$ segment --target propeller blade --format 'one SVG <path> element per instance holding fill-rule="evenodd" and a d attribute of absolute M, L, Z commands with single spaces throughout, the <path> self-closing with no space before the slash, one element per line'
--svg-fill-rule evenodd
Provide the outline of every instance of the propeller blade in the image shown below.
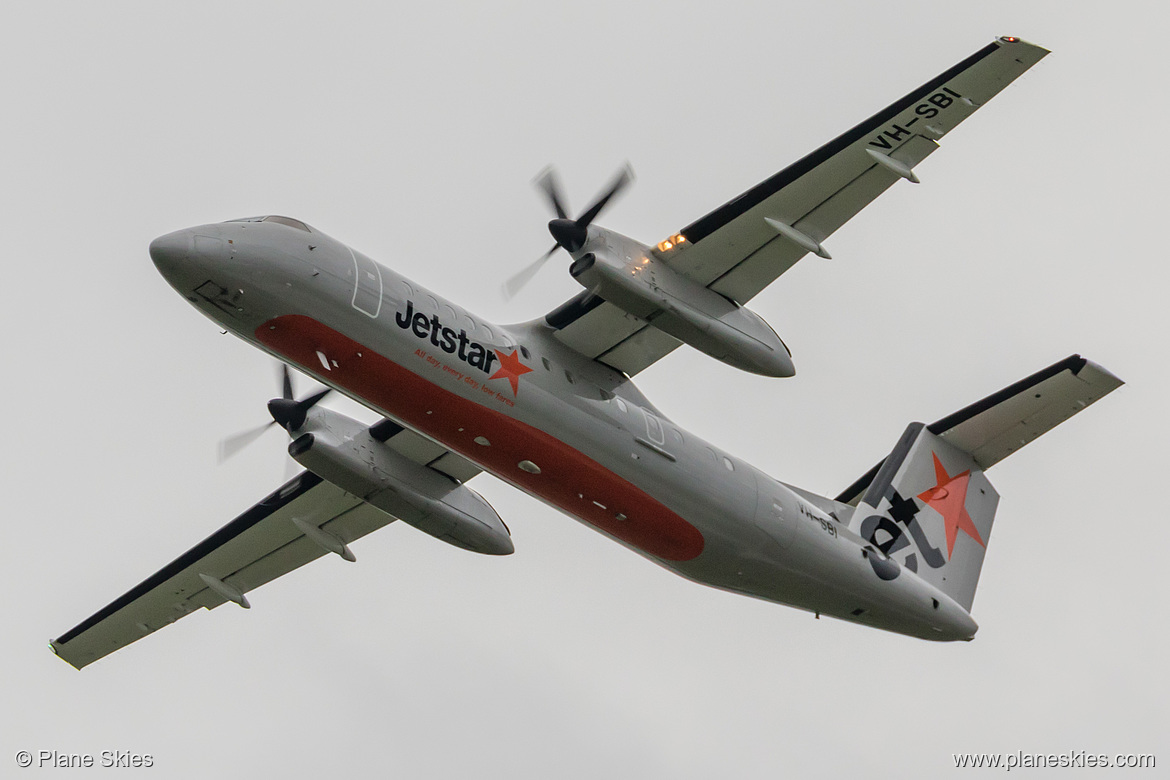
<path fill-rule="evenodd" d="M 588 226 L 622 190 L 626 188 L 634 178 L 631 166 L 627 162 L 618 172 L 607 187 L 594 203 L 575 220 L 568 217 L 565 202 L 557 176 L 552 166 L 548 166 L 534 179 L 534 183 L 544 192 L 557 216 L 548 223 L 548 228 L 556 243 L 546 254 L 507 279 L 501 287 L 502 294 L 506 300 L 511 299 L 532 279 L 542 266 L 555 252 L 558 247 L 563 248 L 572 255 L 579 251 L 588 242 Z"/>
<path fill-rule="evenodd" d="M 228 437 L 220 441 L 218 447 L 218 463 L 221 464 L 235 455 L 258 438 L 271 427 L 277 424 L 274 419 L 258 427 Z"/>
<path fill-rule="evenodd" d="M 541 172 L 534 181 L 545 193 L 551 203 L 559 219 L 569 219 L 564 203 L 564 199 L 561 195 L 561 187 L 553 169 L 550 165 Z"/>
<path fill-rule="evenodd" d="M 633 172 L 628 162 L 615 177 L 606 192 L 595 201 L 593 205 L 577 218 L 576 222 L 579 227 L 587 227 L 607 205 L 609 201 L 623 190 L 633 179 Z"/>
<path fill-rule="evenodd" d="M 321 400 L 330 393 L 332 392 L 332 388 L 327 387 L 322 390 L 298 402 L 297 403 L 297 409 L 302 415 L 306 413 Z M 302 423 L 303 425 L 303 416 Z"/>
<path fill-rule="evenodd" d="M 505 298 L 510 299 L 516 295 L 536 274 L 547 260 L 555 253 L 559 246 L 555 244 L 544 255 L 508 279 L 501 287 Z"/>
<path fill-rule="evenodd" d="M 281 362 L 282 388 L 282 398 L 288 400 L 292 400 L 294 396 L 290 370 L 287 364 Z"/>
<path fill-rule="evenodd" d="M 267 407 L 272 419 L 260 426 L 228 437 L 220 441 L 218 447 L 218 463 L 223 463 L 256 440 L 272 426 L 278 425 L 291 433 L 304 425 L 308 411 L 333 390 L 327 387 L 299 401 L 295 400 L 291 372 L 287 364 L 281 363 L 279 373 L 282 396 L 269 400 Z"/>

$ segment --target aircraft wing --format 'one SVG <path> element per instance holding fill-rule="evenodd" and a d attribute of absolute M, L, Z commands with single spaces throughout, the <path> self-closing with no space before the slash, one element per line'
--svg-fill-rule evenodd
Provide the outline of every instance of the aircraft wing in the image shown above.
<path fill-rule="evenodd" d="M 900 178 L 916 179 L 911 169 L 938 147 L 938 140 L 1048 53 L 1046 49 L 1012 38 L 1000 38 L 807 156 L 692 223 L 652 250 L 656 256 L 683 274 L 738 303 L 746 303 L 810 251 L 827 255 L 821 243 Z M 677 348 L 681 342 L 585 291 L 545 317 L 562 342 L 631 376 Z"/>
<path fill-rule="evenodd" d="M 306 470 L 91 617 L 50 643 L 53 651 L 77 670 L 201 608 L 212 609 L 231 600 L 246 605 L 244 594 L 330 552 L 326 545 L 336 544 L 334 551 L 352 556 L 345 545 L 396 520 L 392 516 L 377 509 Z M 374 435 L 414 461 L 465 482 L 480 471 L 472 463 L 387 419 L 373 426 Z M 317 540 L 305 534 L 308 525 L 321 529 L 327 536 L 308 530 Z"/>

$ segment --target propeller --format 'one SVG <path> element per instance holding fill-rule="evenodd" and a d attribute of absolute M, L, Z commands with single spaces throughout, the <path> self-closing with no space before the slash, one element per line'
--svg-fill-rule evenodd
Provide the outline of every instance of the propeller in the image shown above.
<path fill-rule="evenodd" d="M 558 248 L 562 248 L 571 254 L 579 250 L 587 239 L 587 228 L 606 207 L 633 179 L 632 169 L 627 163 L 615 176 L 603 193 L 576 219 L 569 218 L 559 181 L 551 165 L 538 175 L 534 183 L 545 193 L 556 216 L 547 226 L 556 243 L 541 257 L 508 279 L 503 286 L 505 297 L 510 299 L 531 280 Z"/>
<path fill-rule="evenodd" d="M 298 401 L 294 395 L 291 374 L 288 365 L 281 363 L 281 382 L 282 396 L 268 401 L 267 408 L 273 419 L 262 425 L 223 439 L 219 445 L 219 462 L 222 463 L 239 452 L 258 438 L 274 425 L 279 425 L 291 434 L 304 425 L 308 411 L 333 390 L 326 388 Z"/>

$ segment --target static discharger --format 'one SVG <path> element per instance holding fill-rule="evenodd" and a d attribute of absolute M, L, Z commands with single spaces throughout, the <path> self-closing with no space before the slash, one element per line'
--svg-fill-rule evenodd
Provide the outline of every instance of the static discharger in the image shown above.
<path fill-rule="evenodd" d="M 907 165 L 893 158 L 886 154 L 881 153 L 873 149 L 867 149 L 866 152 L 880 165 L 899 176 L 913 183 L 920 183 L 919 179 Z"/>
<path fill-rule="evenodd" d="M 342 540 L 333 534 L 324 530 L 316 525 L 300 518 L 294 517 L 290 520 L 307 538 L 328 552 L 333 553 L 350 562 L 356 562 L 356 557 Z"/>
<path fill-rule="evenodd" d="M 771 218 L 765 217 L 765 222 L 778 233 L 792 242 L 824 259 L 833 259 L 826 249 L 818 242 L 806 234 L 787 224 Z"/>
<path fill-rule="evenodd" d="M 245 609 L 250 609 L 250 604 L 242 592 L 221 580 L 201 572 L 198 576 L 208 587 L 227 600 L 235 603 Z"/>

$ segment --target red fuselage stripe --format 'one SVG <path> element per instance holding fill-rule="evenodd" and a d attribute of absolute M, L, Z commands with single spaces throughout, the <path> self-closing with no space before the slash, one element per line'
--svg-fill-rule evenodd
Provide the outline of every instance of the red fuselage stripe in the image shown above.
<path fill-rule="evenodd" d="M 258 341 L 302 367 L 321 374 L 318 352 L 330 361 L 329 380 L 495 474 L 589 524 L 650 555 L 669 561 L 686 561 L 696 558 L 704 549 L 704 538 L 697 528 L 640 489 L 567 444 L 545 432 L 443 388 L 306 315 L 282 315 L 263 324 L 254 332 Z M 517 466 L 523 460 L 539 465 L 540 474 L 530 474 Z M 486 446 L 476 443 L 477 436 L 490 442 Z"/>

